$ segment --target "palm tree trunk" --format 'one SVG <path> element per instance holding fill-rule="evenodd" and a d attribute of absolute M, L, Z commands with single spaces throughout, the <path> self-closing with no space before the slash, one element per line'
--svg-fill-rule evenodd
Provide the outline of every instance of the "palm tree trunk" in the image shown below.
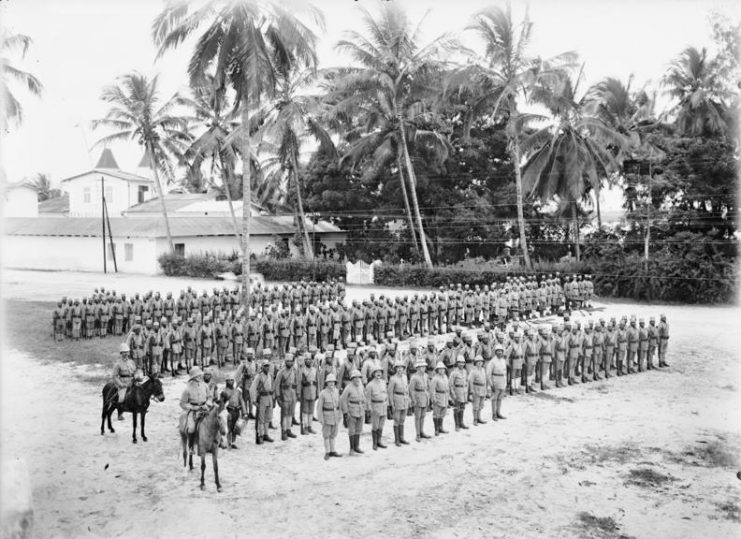
<path fill-rule="evenodd" d="M 517 135 L 514 131 L 514 126 L 510 126 L 508 130 L 510 138 L 511 157 L 515 171 L 516 187 L 517 209 L 519 235 L 520 243 L 526 268 L 530 269 L 532 267 L 528 250 L 527 242 L 524 219 L 523 198 L 522 187 L 522 180 L 520 164 L 520 154 L 519 141 Z M 513 122 L 510 116 L 510 122 Z"/>
<path fill-rule="evenodd" d="M 165 225 L 166 234 L 169 247 L 171 253 L 175 252 L 166 205 L 164 198 L 164 193 L 160 181 L 157 169 L 158 160 L 154 152 L 151 144 L 146 144 L 146 151 L 150 153 L 151 159 L 151 167 L 153 174 L 157 195 L 160 200 L 161 208 Z"/>
<path fill-rule="evenodd" d="M 314 258 L 313 246 L 310 239 L 306 225 L 306 219 L 303 207 L 301 189 L 299 180 L 298 165 L 297 158 L 294 151 L 291 154 L 291 160 L 292 174 L 296 191 L 298 211 L 299 213 L 300 229 L 301 229 L 305 244 L 305 253 L 310 259 Z"/>
<path fill-rule="evenodd" d="M 228 202 L 228 205 L 236 236 L 240 237 L 240 231 L 234 210 L 232 198 L 230 190 L 231 186 L 232 172 L 231 168 L 226 167 L 222 159 L 221 161 L 222 179 Z"/>
<path fill-rule="evenodd" d="M 242 148 L 242 154 L 243 168 L 242 177 L 243 197 L 242 220 L 241 248 L 242 250 L 242 305 L 246 313 L 249 313 L 250 297 L 250 249 L 249 241 L 250 237 L 251 203 L 251 173 L 250 162 L 251 150 L 250 145 L 248 85 L 245 83 L 243 90 L 241 109 L 241 122 L 243 131 Z"/>
<path fill-rule="evenodd" d="M 409 154 L 407 144 L 403 122 L 400 122 L 400 126 L 401 144 L 403 151 L 409 179 L 412 202 L 419 230 L 420 243 L 422 248 L 424 260 L 429 269 L 433 267 L 429 252 L 424 231 L 423 225 L 416 192 L 416 178 Z"/>
<path fill-rule="evenodd" d="M 578 213 L 578 209 L 576 201 L 572 201 L 572 214 L 574 229 L 575 247 L 575 251 L 576 261 L 579 262 L 580 260 L 580 237 L 579 232 Z"/>
<path fill-rule="evenodd" d="M 409 225 L 409 227 L 415 249 L 415 250 L 419 255 L 419 247 L 411 210 L 407 193 L 400 154 L 397 149 L 397 163 L 399 179 L 402 194 Z"/>
<path fill-rule="evenodd" d="M 595 189 L 596 209 L 597 213 L 598 229 L 601 229 L 602 225 L 601 215 L 600 196 L 601 188 L 600 183 L 602 182 L 598 179 L 595 184 L 594 189 Z"/>

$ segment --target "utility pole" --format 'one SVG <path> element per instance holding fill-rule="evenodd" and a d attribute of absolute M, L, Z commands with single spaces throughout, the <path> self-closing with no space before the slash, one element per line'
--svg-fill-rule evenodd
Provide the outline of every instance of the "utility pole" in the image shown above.
<path fill-rule="evenodd" d="M 107 273 L 106 246 L 106 235 L 105 212 L 105 183 L 104 176 L 101 176 L 101 214 L 102 232 L 103 254 L 103 261 L 104 273 Z"/>
<path fill-rule="evenodd" d="M 649 158 L 649 166 L 648 189 L 648 204 L 646 210 L 646 231 L 644 245 L 644 258 L 646 263 L 648 263 L 649 257 L 649 247 L 650 237 L 651 221 L 650 216 L 652 205 L 652 163 Z"/>

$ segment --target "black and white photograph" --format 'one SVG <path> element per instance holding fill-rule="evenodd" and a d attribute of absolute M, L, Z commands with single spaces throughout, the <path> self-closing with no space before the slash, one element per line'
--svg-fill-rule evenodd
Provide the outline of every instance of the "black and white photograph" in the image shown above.
<path fill-rule="evenodd" d="M 0 539 L 131 538 L 741 539 L 741 349 L 739 191 L 741 152 L 741 2 L 718 0 L 0 0 Z"/>

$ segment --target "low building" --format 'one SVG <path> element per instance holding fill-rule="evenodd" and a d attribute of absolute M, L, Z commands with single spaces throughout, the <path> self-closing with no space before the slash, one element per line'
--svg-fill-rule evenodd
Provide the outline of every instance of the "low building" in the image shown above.
<path fill-rule="evenodd" d="M 4 193 L 3 215 L 6 217 L 34 217 L 38 216 L 38 196 L 37 192 L 32 186 L 25 183 L 19 183 L 6 186 Z"/>

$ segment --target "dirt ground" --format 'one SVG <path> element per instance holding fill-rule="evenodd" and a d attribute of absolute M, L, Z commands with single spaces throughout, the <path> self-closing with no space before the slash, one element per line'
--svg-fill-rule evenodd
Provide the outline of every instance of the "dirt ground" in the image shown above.
<path fill-rule="evenodd" d="M 23 506 L 24 498 L 32 498 L 34 537 L 288 537 L 443 537 L 724 538 L 741 537 L 741 482 L 736 475 L 741 467 L 741 356 L 738 336 L 741 319 L 737 308 L 638 305 L 623 303 L 600 303 L 606 316 L 666 314 L 670 324 L 669 369 L 506 399 L 502 410 L 508 419 L 406 446 L 373 452 L 367 428 L 361 439 L 362 456 L 348 457 L 346 431 L 341 429 L 337 447 L 345 457 L 324 462 L 320 435 L 300 436 L 292 441 L 255 446 L 249 433 L 236 450 L 220 453 L 223 493 L 216 492 L 209 458 L 205 493 L 198 489 L 198 472 L 187 472 L 182 466 L 177 431 L 178 401 L 185 380 L 166 381 L 166 402 L 152 404 L 147 419 L 148 443 L 131 444 L 131 419 L 113 424 L 118 432 L 100 436 L 100 388 L 84 380 L 109 369 L 115 357 L 115 341 L 99 367 L 56 366 L 7 347 L 3 349 L 0 398 L 3 510 Z M 201 289 L 212 283 L 174 279 L 81 274 L 9 271 L 3 274 L 2 297 L 45 301 L 88 293 L 95 282 L 128 293 L 138 290 L 177 290 L 191 281 Z M 349 298 L 381 293 L 379 289 L 351 288 Z M 444 428 L 453 431 L 450 415 Z M 427 433 L 434 431 L 428 417 Z"/>

